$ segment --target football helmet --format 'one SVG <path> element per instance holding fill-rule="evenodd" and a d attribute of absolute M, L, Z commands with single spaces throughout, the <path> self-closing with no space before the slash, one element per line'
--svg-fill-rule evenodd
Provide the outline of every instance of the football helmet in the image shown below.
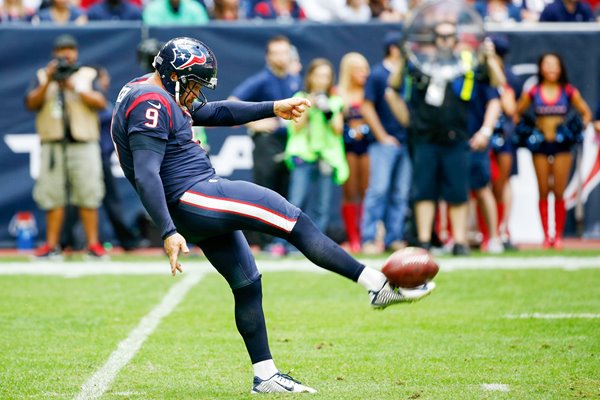
<path fill-rule="evenodd" d="M 154 59 L 153 66 L 159 73 L 163 86 L 175 99 L 178 104 L 186 105 L 186 98 L 191 95 L 197 97 L 191 89 L 197 84 L 213 90 L 217 84 L 217 62 L 212 50 L 202 42 L 196 39 L 185 37 L 179 37 L 170 40 L 164 45 Z M 206 104 L 206 98 L 200 89 L 197 100 L 201 102 L 199 108 Z M 174 81 L 170 78 L 174 72 L 178 78 Z"/>

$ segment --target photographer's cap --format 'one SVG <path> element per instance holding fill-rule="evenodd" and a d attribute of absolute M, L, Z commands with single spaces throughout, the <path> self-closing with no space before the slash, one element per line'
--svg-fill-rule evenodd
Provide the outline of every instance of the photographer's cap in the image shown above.
<path fill-rule="evenodd" d="M 62 34 L 55 39 L 53 47 L 55 51 L 56 50 L 70 48 L 76 49 L 78 46 L 76 39 L 72 36 L 68 34 Z"/>

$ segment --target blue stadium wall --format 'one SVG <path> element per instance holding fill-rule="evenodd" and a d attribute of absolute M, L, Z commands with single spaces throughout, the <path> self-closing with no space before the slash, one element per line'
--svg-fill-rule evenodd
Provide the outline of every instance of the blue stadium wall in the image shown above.
<path fill-rule="evenodd" d="M 373 65 L 382 58 L 382 39 L 387 31 L 399 27 L 385 24 L 343 25 L 300 24 L 288 25 L 259 23 L 235 24 L 213 24 L 209 26 L 178 28 L 147 28 L 135 23 L 122 24 L 100 23 L 82 27 L 22 26 L 0 27 L 0 72 L 0 193 L 0 247 L 14 246 L 14 240 L 8 232 L 8 223 L 17 211 L 34 211 L 41 232 L 44 228 L 43 214 L 36 208 L 31 195 L 34 180 L 32 176 L 36 155 L 32 153 L 35 130 L 34 126 L 35 114 L 27 111 L 24 105 L 24 94 L 37 69 L 45 66 L 50 59 L 53 40 L 61 33 L 71 33 L 80 42 L 80 60 L 81 64 L 105 66 L 113 78 L 109 97 L 113 100 L 122 85 L 142 72 L 136 61 L 136 46 L 143 38 L 152 37 L 165 41 L 175 36 L 190 36 L 199 38 L 209 45 L 217 55 L 219 66 L 219 85 L 215 91 L 207 93 L 209 100 L 225 99 L 237 84 L 264 66 L 264 47 L 268 39 L 275 34 L 285 34 L 296 45 L 305 66 L 315 57 L 327 57 L 337 66 L 342 56 L 349 51 L 362 52 Z M 570 29 L 545 29 L 541 31 L 505 31 L 511 41 L 510 62 L 514 65 L 534 64 L 540 54 L 546 51 L 557 51 L 565 58 L 571 80 L 580 90 L 593 109 L 597 106 L 600 92 L 600 28 L 580 26 Z M 211 153 L 218 157 L 223 173 L 233 179 L 252 179 L 248 156 L 238 157 L 240 152 L 248 152 L 244 128 L 220 128 L 208 130 Z M 600 188 L 596 188 L 589 197 L 585 207 L 585 231 L 595 230 L 600 222 Z M 125 179 L 120 179 L 119 188 L 124 198 L 127 217 L 130 223 L 141 210 L 141 206 Z M 236 163 L 236 157 L 247 161 Z M 240 137 L 238 142 L 228 139 Z"/>

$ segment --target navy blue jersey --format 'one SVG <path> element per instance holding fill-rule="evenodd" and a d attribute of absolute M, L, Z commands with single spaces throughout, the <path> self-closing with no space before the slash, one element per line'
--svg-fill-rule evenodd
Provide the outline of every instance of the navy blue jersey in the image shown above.
<path fill-rule="evenodd" d="M 126 178 L 136 187 L 132 151 L 129 140 L 131 135 L 143 135 L 166 141 L 166 148 L 160 171 L 160 175 L 163 185 L 166 199 L 169 204 L 175 203 L 183 193 L 197 183 L 207 179 L 215 174 L 214 170 L 204 149 L 193 139 L 192 126 L 192 118 L 189 112 L 179 107 L 170 94 L 162 88 L 146 83 L 147 76 L 132 81 L 125 85 L 120 92 L 116 102 L 111 130 L 112 136 L 119 159 Z"/>

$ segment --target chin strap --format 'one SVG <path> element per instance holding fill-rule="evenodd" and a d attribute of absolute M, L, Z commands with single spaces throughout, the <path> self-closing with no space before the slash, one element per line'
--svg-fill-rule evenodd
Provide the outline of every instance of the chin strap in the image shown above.
<path fill-rule="evenodd" d="M 178 79 L 175 83 L 175 99 L 177 104 L 180 105 L 180 84 Z"/>

